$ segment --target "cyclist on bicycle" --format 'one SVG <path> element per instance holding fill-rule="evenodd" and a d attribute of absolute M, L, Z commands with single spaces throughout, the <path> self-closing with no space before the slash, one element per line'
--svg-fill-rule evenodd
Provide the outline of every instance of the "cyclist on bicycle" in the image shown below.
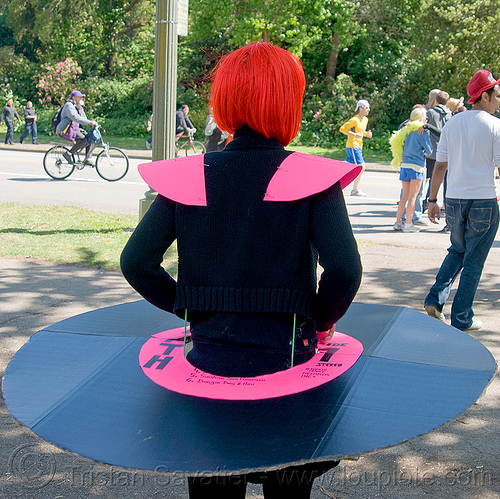
<path fill-rule="evenodd" d="M 93 166 L 90 160 L 92 153 L 96 143 L 87 139 L 87 132 L 81 127 L 87 125 L 92 125 L 92 127 L 97 127 L 97 121 L 87 119 L 83 108 L 85 95 L 78 90 L 73 90 L 70 96 L 70 100 L 66 102 L 61 111 L 61 118 L 55 132 L 61 137 L 71 142 L 75 142 L 69 153 L 67 152 L 62 155 L 69 163 L 73 163 L 72 155 L 86 148 L 86 153 L 84 165 Z"/>
<path fill-rule="evenodd" d="M 185 130 L 188 134 L 190 130 L 193 134 L 197 131 L 188 116 L 189 108 L 187 104 L 183 104 L 176 113 L 176 144 L 178 140 L 183 134 Z"/>

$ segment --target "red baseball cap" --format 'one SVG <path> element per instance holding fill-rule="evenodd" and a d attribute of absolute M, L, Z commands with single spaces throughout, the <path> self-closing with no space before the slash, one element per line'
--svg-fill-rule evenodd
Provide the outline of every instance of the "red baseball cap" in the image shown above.
<path fill-rule="evenodd" d="M 469 104 L 473 104 L 475 102 L 481 97 L 482 93 L 491 89 L 496 85 L 500 83 L 500 79 L 496 80 L 493 76 L 491 72 L 486 70 L 478 70 L 474 75 L 469 82 L 467 86 L 467 93 L 470 97 L 468 101 Z"/>

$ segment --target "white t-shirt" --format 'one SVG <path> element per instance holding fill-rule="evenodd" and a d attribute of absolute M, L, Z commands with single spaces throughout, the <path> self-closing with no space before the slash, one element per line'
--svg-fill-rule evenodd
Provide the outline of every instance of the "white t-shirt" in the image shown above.
<path fill-rule="evenodd" d="M 443 127 L 437 150 L 437 162 L 448 162 L 447 192 L 446 197 L 456 199 L 491 199 L 496 198 L 495 178 L 495 166 L 500 166 L 500 120 L 485 111 L 467 110 L 452 117 Z"/>

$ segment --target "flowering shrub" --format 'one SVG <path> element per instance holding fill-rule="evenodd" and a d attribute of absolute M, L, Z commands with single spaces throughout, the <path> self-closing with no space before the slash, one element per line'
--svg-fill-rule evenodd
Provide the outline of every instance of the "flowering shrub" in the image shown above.
<path fill-rule="evenodd" d="M 82 69 L 72 58 L 68 57 L 63 61 L 53 65 L 45 66 L 43 73 L 40 77 L 36 86 L 37 90 L 38 102 L 41 104 L 48 104 L 61 105 L 68 99 L 71 92 L 76 86 L 78 80 L 78 76 L 82 74 Z"/>

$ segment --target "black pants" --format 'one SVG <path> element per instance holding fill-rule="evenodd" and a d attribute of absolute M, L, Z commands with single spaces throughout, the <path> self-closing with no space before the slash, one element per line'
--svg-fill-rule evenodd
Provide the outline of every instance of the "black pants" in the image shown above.
<path fill-rule="evenodd" d="M 208 499 L 212 498 L 223 499 L 245 499 L 247 483 L 262 483 L 264 496 L 265 499 L 309 499 L 314 479 L 321 475 L 330 469 L 338 465 L 338 461 L 323 463 L 313 463 L 301 466 L 290 467 L 286 469 L 263 473 L 255 473 L 244 475 L 193 477 L 188 477 L 189 499 Z"/>
<path fill-rule="evenodd" d="M 86 132 L 80 128 L 77 130 L 77 135 L 75 139 L 75 143 L 70 151 L 73 155 L 86 147 L 86 160 L 90 159 L 92 152 L 95 147 L 96 143 L 90 144 L 89 143 L 86 137 Z"/>

